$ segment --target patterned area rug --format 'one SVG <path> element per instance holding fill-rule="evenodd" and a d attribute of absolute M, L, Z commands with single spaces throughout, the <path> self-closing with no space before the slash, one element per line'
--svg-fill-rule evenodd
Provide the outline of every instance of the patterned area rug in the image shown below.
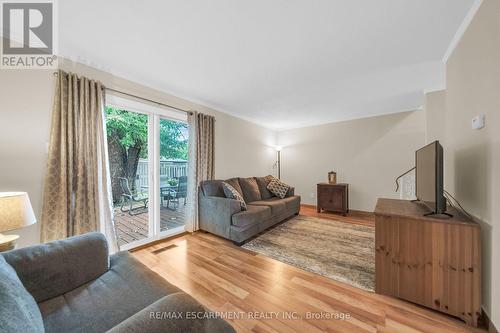
<path fill-rule="evenodd" d="M 375 283 L 375 261 L 374 238 L 374 228 L 372 227 L 306 216 L 297 216 L 243 245 L 242 247 L 305 270 L 370 291 L 374 291 Z"/>

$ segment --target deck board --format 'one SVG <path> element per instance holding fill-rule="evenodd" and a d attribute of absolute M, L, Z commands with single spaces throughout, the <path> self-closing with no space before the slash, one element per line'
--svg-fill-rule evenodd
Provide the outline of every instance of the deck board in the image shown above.
<path fill-rule="evenodd" d="M 138 215 L 131 215 L 127 212 L 122 212 L 118 206 L 114 211 L 115 223 L 115 227 L 119 246 L 121 246 L 136 241 L 144 239 L 148 237 L 148 229 L 149 213 L 147 209 L 133 211 Z M 185 224 L 186 205 L 180 204 L 177 209 L 173 209 L 164 207 L 160 208 L 160 228 L 162 231 L 182 226 Z"/>

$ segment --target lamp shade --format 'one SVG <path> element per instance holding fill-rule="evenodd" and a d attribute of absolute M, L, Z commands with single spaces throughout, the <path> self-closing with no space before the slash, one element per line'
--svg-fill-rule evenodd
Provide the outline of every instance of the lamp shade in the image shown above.
<path fill-rule="evenodd" d="M 5 231 L 22 228 L 36 223 L 36 219 L 27 192 L 0 192 L 0 232 Z"/>

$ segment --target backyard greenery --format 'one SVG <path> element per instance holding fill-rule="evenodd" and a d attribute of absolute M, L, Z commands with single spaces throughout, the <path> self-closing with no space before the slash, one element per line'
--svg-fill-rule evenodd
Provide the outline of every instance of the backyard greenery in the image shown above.
<path fill-rule="evenodd" d="M 113 197 L 115 201 L 119 200 L 122 192 L 119 183 L 116 178 L 121 177 L 127 178 L 131 187 L 134 188 L 137 170 L 137 166 L 140 158 L 147 158 L 148 124 L 148 115 L 141 114 L 111 107 L 106 107 L 106 122 L 109 156 L 113 190 Z M 179 122 L 162 119 L 160 121 L 160 158 L 165 159 L 176 159 L 187 160 L 188 150 L 187 124 Z"/>

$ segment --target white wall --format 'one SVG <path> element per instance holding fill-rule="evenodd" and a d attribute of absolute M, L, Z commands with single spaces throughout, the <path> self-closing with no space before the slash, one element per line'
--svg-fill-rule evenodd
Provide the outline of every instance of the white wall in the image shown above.
<path fill-rule="evenodd" d="M 373 211 L 378 197 L 398 198 L 395 188 L 395 178 L 410 168 L 414 166 L 414 152 L 425 143 L 425 114 L 421 111 L 414 111 L 354 120 L 278 132 L 278 143 L 284 147 L 282 154 L 282 177 L 284 181 L 296 187 L 296 192 L 302 196 L 302 202 L 309 204 L 316 204 L 316 183 L 327 181 L 327 173 L 332 170 L 337 172 L 337 181 L 349 183 L 350 208 L 356 210 Z"/>
<path fill-rule="evenodd" d="M 482 228 L 482 258 L 483 268 L 482 292 L 484 308 L 497 328 L 500 328 L 500 143 L 500 0 L 484 0 L 481 6 L 448 61 L 446 67 L 446 91 L 442 94 L 440 99 L 430 98 L 426 109 L 435 111 L 434 117 L 441 117 L 444 112 L 445 123 L 429 123 L 430 131 L 438 136 L 444 142 L 445 154 L 445 186 L 462 204 L 469 211 L 478 218 Z M 486 127 L 481 130 L 471 130 L 471 119 L 478 114 L 486 114 Z"/>
<path fill-rule="evenodd" d="M 52 106 L 55 78 L 51 71 L 39 70 L 0 70 L 0 191 L 28 191 L 37 217 L 40 222 L 42 199 L 42 186 L 47 153 L 47 145 L 50 129 L 50 118 Z M 60 67 L 64 70 L 74 72 L 102 82 L 107 87 L 126 91 L 130 93 L 183 108 L 195 110 L 216 116 L 215 159 L 216 178 L 227 178 L 237 176 L 252 176 L 265 175 L 273 173 L 275 133 L 268 129 L 198 104 L 193 103 L 115 76 L 100 70 L 66 60 L 61 60 Z M 39 242 L 39 222 L 36 225 L 9 233 L 22 235 L 18 245 L 22 247 Z"/>
<path fill-rule="evenodd" d="M 51 72 L 40 70 L 0 70 L 0 191 L 27 191 L 38 220 L 41 214 L 42 181 L 44 177 L 46 155 L 50 124 L 50 118 L 53 89 L 53 80 Z M 22 235 L 17 245 L 24 246 L 39 242 L 39 223 L 24 229 L 6 233 Z"/>
<path fill-rule="evenodd" d="M 426 143 L 430 143 L 438 139 L 442 145 L 445 144 L 446 139 L 442 134 L 445 126 L 446 120 L 445 114 L 446 106 L 446 92 L 443 90 L 432 92 L 425 94 L 425 101 L 424 108 L 426 120 Z"/>

